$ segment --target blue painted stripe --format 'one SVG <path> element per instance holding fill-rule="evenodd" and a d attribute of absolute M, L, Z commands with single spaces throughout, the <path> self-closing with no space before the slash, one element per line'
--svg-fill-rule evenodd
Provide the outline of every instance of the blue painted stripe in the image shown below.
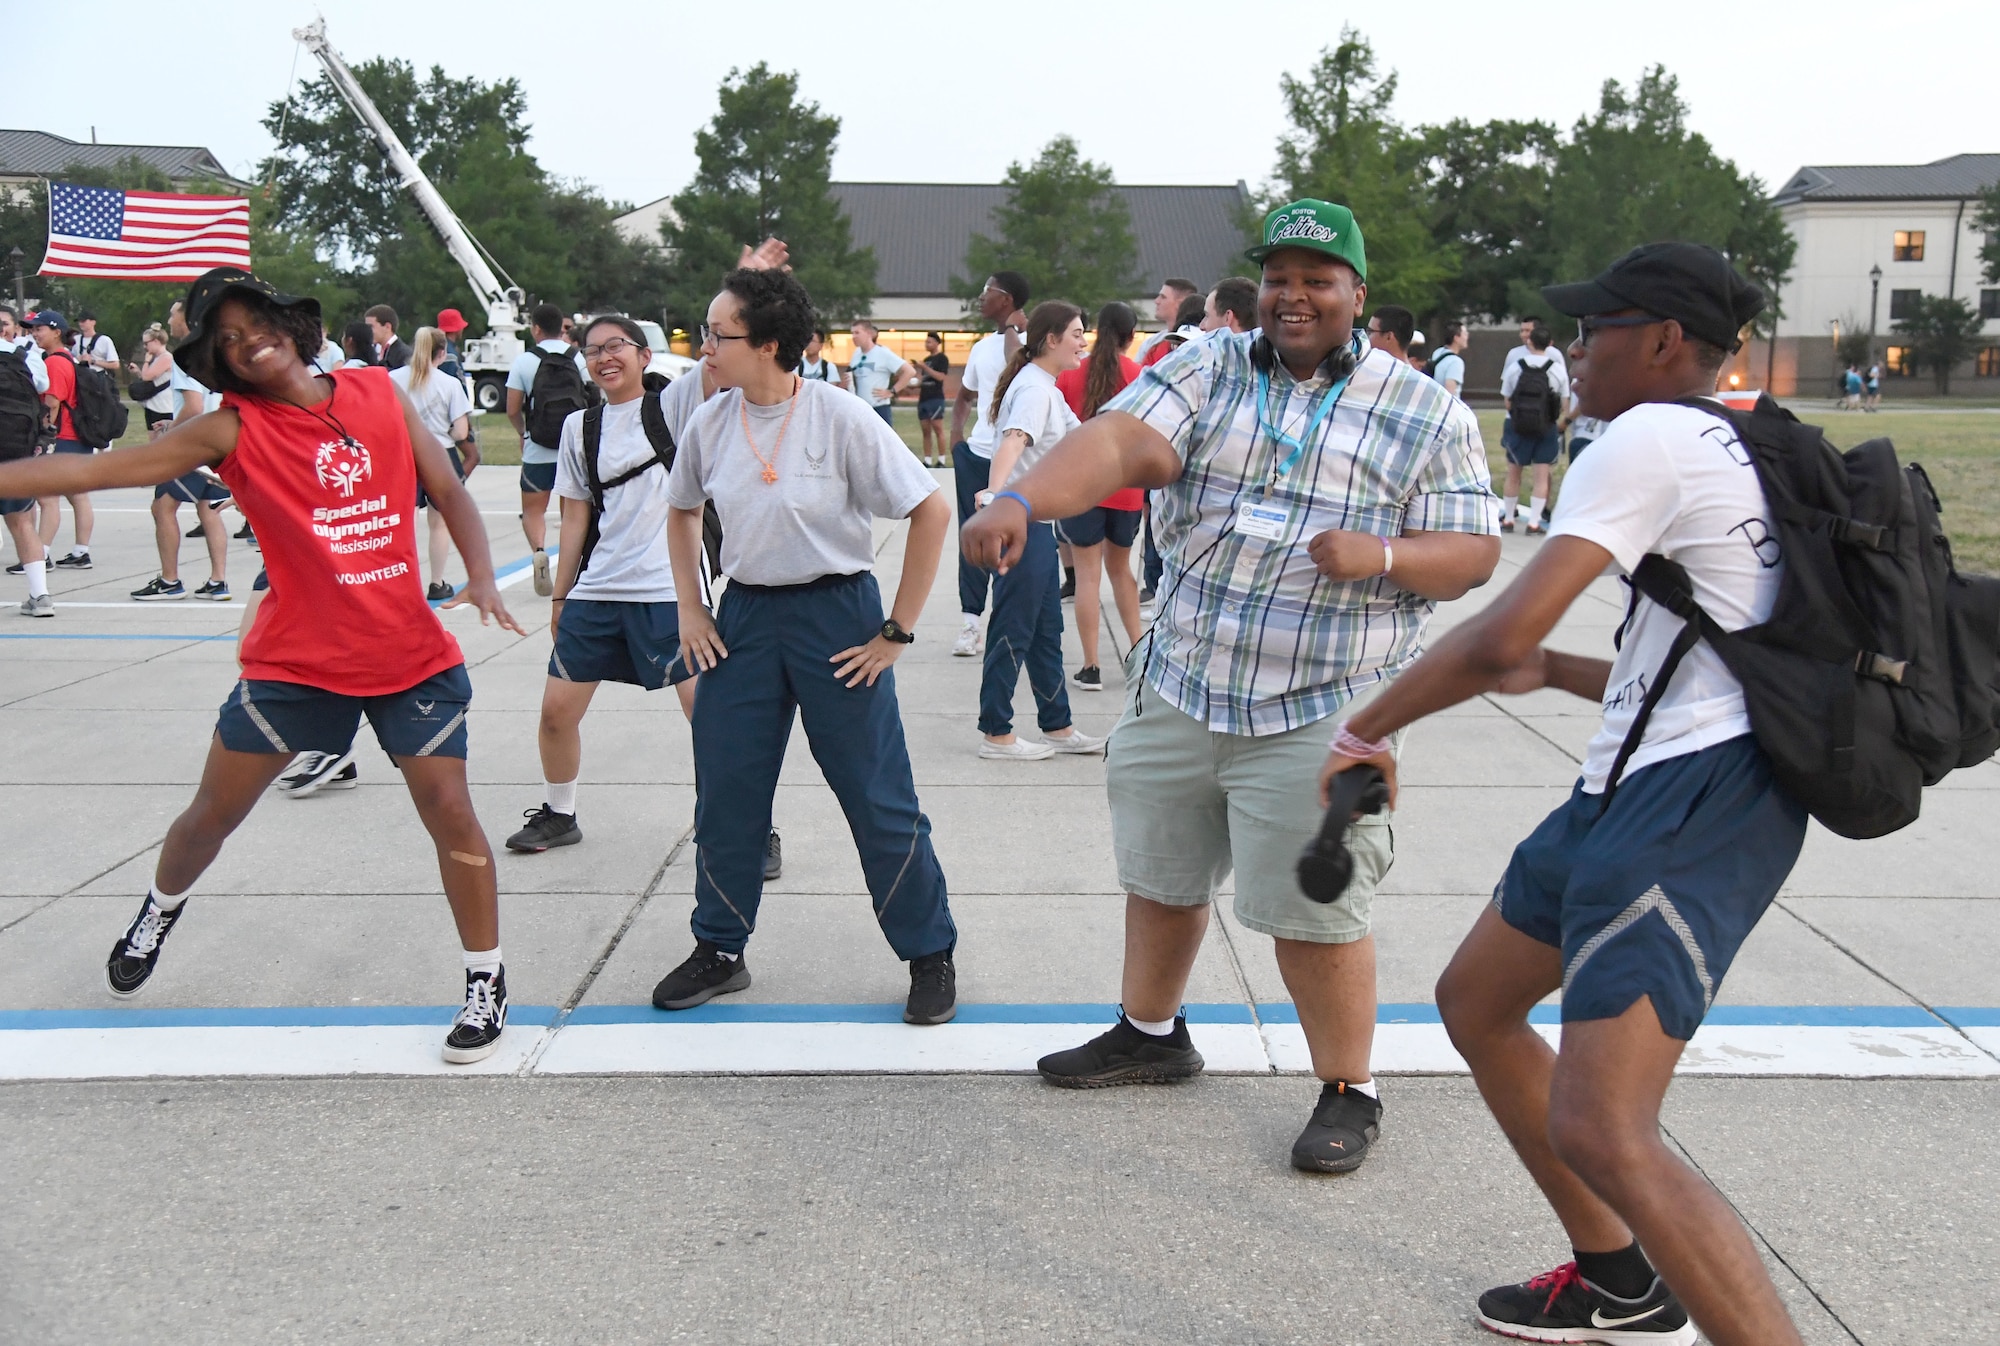
<path fill-rule="evenodd" d="M 494 573 L 496 583 L 530 567 L 533 559 L 531 555 L 496 569 Z M 559 556 L 559 548 L 547 548 L 546 552 L 553 566 Z M 465 585 L 460 584 L 453 587 L 453 599 L 463 592 Z M 430 602 L 433 608 L 439 608 L 451 599 L 441 599 Z"/>
<path fill-rule="evenodd" d="M 222 1027 L 325 1027 L 417 1025 L 442 1027 L 450 1024 L 458 1006 L 372 1006 L 61 1010 L 0 1010 L 0 1030 Z M 554 1006 L 509 1005 L 509 1023 L 545 1026 L 554 1019 Z"/>
<path fill-rule="evenodd" d="M 1983 1027 L 2000 1027 L 2000 1009 L 1976 1007 L 1940 1007 L 1935 1011 L 1939 1017 L 1957 1027 L 1964 1028 Z"/>
<path fill-rule="evenodd" d="M 225 634 L 207 635 L 124 634 L 86 633 L 12 633 L 0 634 L 0 640 L 92 640 L 115 641 L 173 641 L 192 643 L 237 639 L 234 631 Z"/>

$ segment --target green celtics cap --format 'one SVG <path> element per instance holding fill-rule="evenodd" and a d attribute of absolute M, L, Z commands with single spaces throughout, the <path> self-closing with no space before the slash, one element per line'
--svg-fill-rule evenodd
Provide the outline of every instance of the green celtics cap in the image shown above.
<path fill-rule="evenodd" d="M 1284 248 L 1303 248 L 1324 253 L 1348 264 L 1362 281 L 1366 281 L 1366 260 L 1362 233 L 1351 211 L 1346 207 L 1315 199 L 1301 199 L 1271 212 L 1264 221 L 1261 243 L 1247 250 L 1245 255 L 1250 261 L 1260 263 L 1271 254 Z"/>

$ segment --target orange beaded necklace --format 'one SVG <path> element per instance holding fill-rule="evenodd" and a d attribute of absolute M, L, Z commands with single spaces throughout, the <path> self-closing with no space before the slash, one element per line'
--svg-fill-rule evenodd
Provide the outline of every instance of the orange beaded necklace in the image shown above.
<path fill-rule="evenodd" d="M 763 466 L 761 478 L 766 484 L 774 484 L 778 479 L 775 463 L 781 451 L 783 441 L 791 419 L 800 399 L 802 384 L 799 376 L 795 374 L 792 394 L 787 411 L 769 459 L 765 458 L 754 438 L 747 415 L 747 396 L 739 402 L 739 415 L 744 436 L 754 454 Z"/>

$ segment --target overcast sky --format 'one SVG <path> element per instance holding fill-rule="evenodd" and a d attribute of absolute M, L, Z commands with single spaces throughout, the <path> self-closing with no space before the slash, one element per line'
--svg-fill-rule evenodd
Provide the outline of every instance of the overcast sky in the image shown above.
<path fill-rule="evenodd" d="M 1344 11 L 1326 3 L 1093 3 L 733 4 L 410 3 L 406 0 L 322 0 L 332 41 L 352 65 L 381 54 L 484 79 L 518 77 L 527 94 L 535 154 L 549 171 L 591 182 L 608 196 L 639 204 L 682 188 L 693 173 L 693 132 L 715 113 L 715 88 L 730 68 L 760 61 L 801 74 L 803 95 L 844 121 L 833 173 L 839 179 L 989 182 L 1064 131 L 1128 183 L 1262 182 L 1283 126 L 1278 77 L 1303 71 L 1339 35 Z M 1660 61 L 1679 77 L 1694 128 L 1772 188 L 1803 163 L 1920 163 L 1955 153 L 2000 151 L 1988 64 L 2000 39 L 2000 3 L 1941 0 L 1926 4 L 1536 5 L 1408 0 L 1350 13 L 1401 80 L 1396 112 L 1404 122 L 1539 117 L 1565 127 L 1595 106 L 1600 84 Z M 270 147 L 258 118 L 285 91 L 296 48 L 289 31 L 315 13 L 298 0 L 182 0 L 178 3 L 57 5 L 16 0 L 6 19 L 16 89 L 54 79 L 62 94 L 14 98 L 0 125 L 110 142 L 204 145 L 242 176 Z M 300 54 L 299 79 L 317 75 L 316 61 Z"/>

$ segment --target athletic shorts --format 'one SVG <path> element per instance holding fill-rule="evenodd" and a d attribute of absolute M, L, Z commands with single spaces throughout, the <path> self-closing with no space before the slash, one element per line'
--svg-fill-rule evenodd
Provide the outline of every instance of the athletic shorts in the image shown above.
<path fill-rule="evenodd" d="M 1767 758 L 1747 734 L 1695 753 L 1669 758 L 1629 774 L 1604 809 L 1602 794 L 1586 794 L 1581 785 L 1516 849 L 1493 900 L 1503 919 L 1516 930 L 1561 951 L 1563 966 L 1562 1018 L 1565 1022 L 1614 1018 L 1648 995 L 1665 1033 L 1684 1041 L 1694 1036 L 1735 956 L 1787 878 L 1802 849 L 1807 813 L 1775 783 Z"/>
<path fill-rule="evenodd" d="M 629 683 L 651 690 L 692 678 L 697 671 L 682 659 L 678 636 L 677 603 L 571 599 L 564 602 L 547 671 L 550 677 L 576 683 L 611 681 Z"/>
<path fill-rule="evenodd" d="M 1569 462 L 1573 464 L 1580 455 L 1594 440 L 1590 438 L 1580 438 L 1573 435 L 1569 441 L 1567 450 Z"/>
<path fill-rule="evenodd" d="M 178 501 L 198 504 L 204 502 L 218 503 L 230 499 L 230 491 L 214 479 L 199 472 L 191 472 L 170 482 L 155 486 L 155 498 L 170 497 Z"/>
<path fill-rule="evenodd" d="M 871 409 L 882 419 L 884 423 L 892 428 L 894 424 L 893 409 L 893 404 L 872 405 Z"/>
<path fill-rule="evenodd" d="M 268 591 L 269 587 L 268 572 L 266 568 L 260 567 L 259 572 L 252 585 L 253 592 Z"/>
<path fill-rule="evenodd" d="M 551 461 L 543 463 L 521 463 L 520 468 L 519 486 L 522 494 L 546 494 L 553 491 L 556 475 L 557 462 Z"/>
<path fill-rule="evenodd" d="M 1393 833 L 1387 814 L 1363 817 L 1347 833 L 1355 864 L 1353 879 L 1340 899 L 1328 905 L 1310 900 L 1300 891 L 1295 874 L 1297 859 L 1321 827 L 1316 777 L 1327 756 L 1331 724 L 1320 721 L 1288 732 L 1254 737 L 1216 733 L 1165 701 L 1127 660 L 1127 707 L 1107 746 L 1106 773 L 1115 857 L 1121 885 L 1129 892 L 1171 906 L 1209 905 L 1233 869 L 1235 877 L 1234 913 L 1244 926 L 1272 936 L 1316 943 L 1349 943 L 1368 934 L 1374 890 L 1393 862 Z"/>
<path fill-rule="evenodd" d="M 240 680 L 221 708 L 216 731 L 224 747 L 236 752 L 290 754 L 306 751 L 344 753 L 350 748 L 365 713 L 383 750 L 393 757 L 466 757 L 468 740 L 466 717 L 472 689 L 463 663 L 442 671 L 403 691 L 372 697 L 349 696 L 303 684 L 260 680 Z"/>
<path fill-rule="evenodd" d="M 22 513 L 34 508 L 39 501 L 35 498 L 14 498 L 0 497 L 0 517 Z"/>
<path fill-rule="evenodd" d="M 456 445 L 447 446 L 447 452 L 454 471 L 462 483 L 465 477 L 461 454 Z M 431 506 L 431 502 L 426 494 L 419 475 L 417 491 L 417 510 L 421 511 Z"/>
<path fill-rule="evenodd" d="M 145 426 L 149 431 L 161 424 L 173 421 L 176 413 L 172 411 L 160 411 L 142 407 Z"/>
<path fill-rule="evenodd" d="M 1075 516 L 1058 521 L 1057 526 L 1060 536 L 1073 546 L 1094 546 L 1108 541 L 1114 546 L 1130 549 L 1138 537 L 1143 511 L 1114 509 L 1099 505 Z"/>
<path fill-rule="evenodd" d="M 917 414 L 920 421 L 940 421 L 945 417 L 946 399 L 939 397 L 934 398 L 920 398 L 917 407 Z"/>
<path fill-rule="evenodd" d="M 1553 427 L 1540 437 L 1529 438 L 1517 435 L 1512 427 L 1511 416 L 1503 420 L 1502 441 L 1508 463 L 1518 466 L 1554 464 L 1559 454 L 1561 445 L 1561 432 Z"/>
<path fill-rule="evenodd" d="M 96 451 L 90 446 L 82 442 L 71 439 L 58 439 L 51 445 L 50 452 L 84 455 L 90 455 Z"/>

